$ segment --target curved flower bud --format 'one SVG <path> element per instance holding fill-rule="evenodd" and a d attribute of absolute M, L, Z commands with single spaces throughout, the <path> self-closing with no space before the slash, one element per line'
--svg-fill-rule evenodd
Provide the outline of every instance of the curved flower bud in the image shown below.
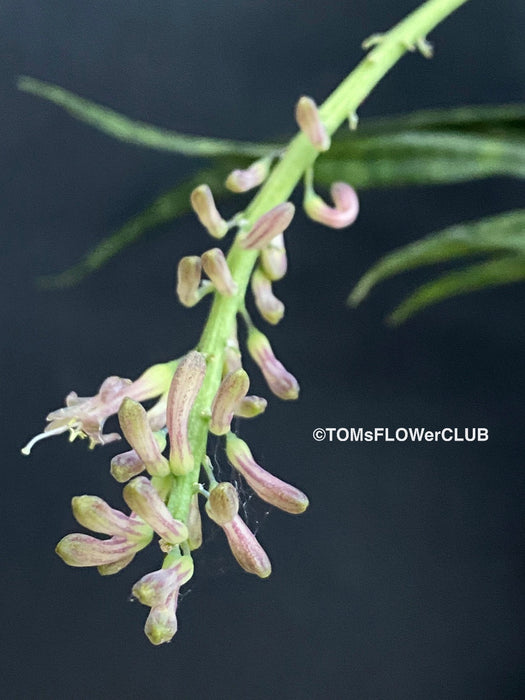
<path fill-rule="evenodd" d="M 236 294 L 238 287 L 232 276 L 223 252 L 218 248 L 214 248 L 205 252 L 201 257 L 202 265 L 204 270 L 212 282 L 219 293 L 225 296 L 232 296 Z"/>
<path fill-rule="evenodd" d="M 346 183 L 342 182 L 336 182 L 331 187 L 331 195 L 336 207 L 331 207 L 325 203 L 323 199 L 316 194 L 311 186 L 306 186 L 304 200 L 304 208 L 308 216 L 315 221 L 335 229 L 343 228 L 352 224 L 357 218 L 359 211 L 359 202 L 358 197 L 354 189 Z"/>
<path fill-rule="evenodd" d="M 145 477 L 136 477 L 125 486 L 123 492 L 124 499 L 130 508 L 142 518 L 162 539 L 171 544 L 178 544 L 186 540 L 189 535 L 185 524 L 173 518 L 151 482 Z"/>
<path fill-rule="evenodd" d="M 236 515 L 231 521 L 224 524 L 222 526 L 227 538 L 232 553 L 239 564 L 246 572 L 257 575 L 262 578 L 267 578 L 271 573 L 271 563 L 265 551 L 239 515 Z"/>
<path fill-rule="evenodd" d="M 198 494 L 195 492 L 190 503 L 189 511 L 187 520 L 188 536 L 188 545 L 192 551 L 200 547 L 202 543 L 202 525 L 198 499 Z"/>
<path fill-rule="evenodd" d="M 297 381 L 294 376 L 287 371 L 282 364 L 275 356 L 268 340 L 264 334 L 254 328 L 251 328 L 248 335 L 247 344 L 249 353 L 261 370 L 271 391 L 280 398 L 286 400 L 292 400 L 297 398 L 299 393 L 299 386 Z"/>
<path fill-rule="evenodd" d="M 243 398 L 239 404 L 235 407 L 234 415 L 243 418 L 252 418 L 257 416 L 264 412 L 267 406 L 267 400 L 262 397 L 251 395 Z"/>
<path fill-rule="evenodd" d="M 203 355 L 196 351 L 191 351 L 181 361 L 174 375 L 168 396 L 166 420 L 170 441 L 170 454 L 169 461 L 172 472 L 179 475 L 186 474 L 193 469 L 194 461 L 188 437 L 188 421 L 191 409 L 202 385 L 206 371 L 206 363 Z"/>
<path fill-rule="evenodd" d="M 304 512 L 308 506 L 309 502 L 307 497 L 303 492 L 269 473 L 256 463 L 247 444 L 232 433 L 227 436 L 226 451 L 228 458 L 232 464 L 244 477 L 249 485 L 261 499 L 288 513 L 297 514 Z"/>
<path fill-rule="evenodd" d="M 306 136 L 314 148 L 322 153 L 329 150 L 331 142 L 330 137 L 320 117 L 319 111 L 315 102 L 312 98 L 306 96 L 302 96 L 297 103 L 295 113 L 296 121 L 301 130 Z"/>
<path fill-rule="evenodd" d="M 193 190 L 190 197 L 191 205 L 199 220 L 204 227 L 208 230 L 209 234 L 215 238 L 222 238 L 228 232 L 228 224 L 221 216 L 217 210 L 211 190 L 207 185 L 201 185 Z"/>
<path fill-rule="evenodd" d="M 251 283 L 251 287 L 254 297 L 255 303 L 261 315 L 265 320 L 274 325 L 278 323 L 283 317 L 285 309 L 284 304 L 273 294 L 271 281 L 264 273 L 261 269 L 257 268 L 252 274 Z"/>
<path fill-rule="evenodd" d="M 287 258 L 283 233 L 273 239 L 260 253 L 260 263 L 263 271 L 270 280 L 275 281 L 283 278 L 287 271 Z"/>
<path fill-rule="evenodd" d="M 171 472 L 168 461 L 161 453 L 158 443 L 148 421 L 147 412 L 141 404 L 125 396 L 122 402 L 118 414 L 120 425 L 124 435 L 132 447 L 136 451 L 149 473 L 156 476 L 165 476 Z"/>
<path fill-rule="evenodd" d="M 211 418 L 209 426 L 210 431 L 216 435 L 223 435 L 229 432 L 231 422 L 233 418 L 235 408 L 246 395 L 250 385 L 248 374 L 242 368 L 228 374 L 222 381 L 220 386 L 214 398 L 211 408 Z"/>
<path fill-rule="evenodd" d="M 240 234 L 237 239 L 240 246 L 245 249 L 260 250 L 264 248 L 277 236 L 285 231 L 292 221 L 295 211 L 295 206 L 290 202 L 284 202 L 271 209 L 260 217 L 255 223 L 250 231 Z"/>
<path fill-rule="evenodd" d="M 192 577 L 194 570 L 193 559 L 189 556 L 182 556 L 170 567 L 161 569 L 147 574 L 134 584 L 131 594 L 143 604 L 152 607 L 158 605 L 163 604 L 169 596 L 175 592 Z"/>
<path fill-rule="evenodd" d="M 256 161 L 248 168 L 243 170 L 239 169 L 234 170 L 230 173 L 225 182 L 226 187 L 231 191 L 238 193 L 246 192 L 260 185 L 268 177 L 272 159 L 270 158 L 263 158 Z"/>
<path fill-rule="evenodd" d="M 73 533 L 65 537 L 58 543 L 55 551 L 67 565 L 75 567 L 102 566 L 126 560 L 130 561 L 135 553 L 146 546 L 151 539 L 134 542 L 119 536 L 114 536 L 106 540 L 101 540 L 92 536 L 79 533 Z"/>
<path fill-rule="evenodd" d="M 177 271 L 177 285 L 176 290 L 180 303 L 187 307 L 191 307 L 197 304 L 200 299 L 199 290 L 201 279 L 201 261 L 199 256 L 185 256 L 179 261 Z"/>
<path fill-rule="evenodd" d="M 66 398 L 66 406 L 48 414 L 46 419 L 49 423 L 43 432 L 33 438 L 22 450 L 22 454 L 29 454 L 33 445 L 42 439 L 68 431 L 70 441 L 88 436 L 91 448 L 98 444 L 106 444 L 121 438 L 117 433 L 103 434 L 103 429 L 106 419 L 117 412 L 125 395 L 140 402 L 155 397 L 167 390 L 178 361 L 174 361 L 155 365 L 147 369 L 135 382 L 115 376 L 109 377 L 101 384 L 98 394 L 91 397 L 80 397 L 73 391 Z"/>
<path fill-rule="evenodd" d="M 237 491 L 231 482 L 221 482 L 214 487 L 210 492 L 209 498 L 206 504 L 206 511 L 209 517 L 217 524 L 221 527 L 227 523 L 232 521 L 238 513 L 239 505 L 239 501 Z"/>
<path fill-rule="evenodd" d="M 73 515 L 79 524 L 95 532 L 110 535 L 123 537 L 131 541 L 140 541 L 147 538 L 151 539 L 151 528 L 144 522 L 136 517 L 130 517 L 118 510 L 112 508 L 102 499 L 96 496 L 84 495 L 72 498 L 72 505 Z"/>

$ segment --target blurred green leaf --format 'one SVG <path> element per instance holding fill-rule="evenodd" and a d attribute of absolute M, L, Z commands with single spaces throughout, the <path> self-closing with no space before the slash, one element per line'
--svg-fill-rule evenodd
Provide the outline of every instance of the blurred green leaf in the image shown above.
<path fill-rule="evenodd" d="M 188 156 L 211 157 L 230 155 L 242 155 L 256 157 L 265 156 L 280 146 L 273 144 L 253 143 L 188 135 L 150 125 L 143 122 L 132 120 L 112 110 L 80 97 L 61 87 L 26 76 L 20 76 L 17 83 L 19 89 L 50 101 L 66 110 L 78 119 L 103 132 L 119 140 L 154 149 L 173 152 Z"/>
<path fill-rule="evenodd" d="M 327 186 L 336 180 L 346 180 L 358 189 L 407 185 L 421 185 L 450 183 L 499 175 L 525 178 L 525 140 L 512 137 L 426 131 L 414 131 L 385 135 L 335 140 L 329 152 L 318 159 L 315 169 L 315 178 L 317 183 Z"/>
<path fill-rule="evenodd" d="M 397 249 L 382 258 L 362 276 L 349 296 L 348 302 L 356 307 L 377 283 L 402 272 L 423 266 L 469 256 L 506 251 L 525 255 L 525 208 L 482 219 L 453 226 Z"/>
<path fill-rule="evenodd" d="M 392 325 L 399 325 L 413 315 L 428 306 L 452 297 L 478 290 L 525 280 L 525 257 L 521 255 L 515 255 L 491 260 L 473 265 L 461 270 L 451 272 L 421 286 L 411 295 L 404 300 L 389 316 L 387 320 Z"/>
<path fill-rule="evenodd" d="M 451 261 L 456 259 L 489 254 L 491 259 L 474 264 L 466 268 L 449 272 L 420 287 L 400 304 L 388 318 L 390 324 L 399 324 L 423 308 L 450 297 L 489 287 L 506 284 L 525 279 L 525 208 L 471 222 L 450 227 L 394 251 L 383 257 L 359 280 L 349 297 L 348 302 L 356 307 L 377 283 L 402 272 L 432 264 Z"/>
<path fill-rule="evenodd" d="M 215 197 L 219 200 L 230 194 L 224 186 L 224 180 L 230 169 L 218 168 L 201 171 L 194 176 L 159 196 L 150 206 L 130 219 L 119 229 L 100 242 L 95 248 L 90 251 L 74 266 L 60 273 L 39 278 L 38 283 L 42 288 L 54 289 L 74 286 L 92 272 L 100 268 L 112 258 L 147 232 L 152 229 L 177 218 L 190 211 L 190 194 L 193 189 L 204 182 L 208 183 L 213 189 Z"/>

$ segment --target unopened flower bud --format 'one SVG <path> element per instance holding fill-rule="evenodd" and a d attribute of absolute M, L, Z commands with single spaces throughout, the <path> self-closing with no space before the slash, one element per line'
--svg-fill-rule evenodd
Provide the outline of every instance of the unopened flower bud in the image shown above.
<path fill-rule="evenodd" d="M 178 544 L 186 540 L 189 535 L 185 524 L 173 518 L 167 507 L 150 481 L 145 477 L 136 477 L 125 486 L 123 492 L 124 499 L 130 508 L 146 522 L 162 539 L 171 544 Z"/>
<path fill-rule="evenodd" d="M 177 286 L 176 291 L 181 304 L 187 307 L 192 307 L 200 301 L 199 289 L 201 278 L 201 261 L 199 256 L 185 256 L 179 262 L 177 270 Z"/>
<path fill-rule="evenodd" d="M 124 537 L 131 541 L 138 541 L 151 536 L 151 528 L 141 520 L 126 515 L 120 511 L 112 508 L 102 499 L 96 496 L 85 495 L 72 498 L 72 506 L 73 514 L 78 523 L 94 532 Z"/>
<path fill-rule="evenodd" d="M 261 499 L 289 513 L 298 514 L 305 511 L 309 503 L 307 496 L 298 489 L 269 473 L 256 463 L 247 444 L 232 433 L 227 436 L 226 451 L 228 458 L 232 464 L 244 477 L 249 485 Z"/>
<path fill-rule="evenodd" d="M 111 459 L 110 468 L 110 473 L 117 482 L 124 483 L 143 472 L 145 470 L 145 466 L 141 459 L 135 450 L 130 450 L 116 455 Z"/>
<path fill-rule="evenodd" d="M 202 525 L 197 492 L 195 493 L 191 499 L 187 521 L 188 535 L 188 543 L 190 550 L 194 550 L 200 547 L 202 543 Z"/>
<path fill-rule="evenodd" d="M 299 392 L 299 386 L 297 381 L 294 376 L 287 371 L 282 364 L 275 356 L 268 340 L 264 334 L 254 328 L 249 331 L 247 342 L 249 352 L 252 357 L 261 370 L 271 391 L 280 398 L 286 400 L 297 399 Z"/>
<path fill-rule="evenodd" d="M 238 169 L 231 172 L 225 182 L 226 187 L 231 191 L 238 193 L 246 192 L 261 184 L 265 180 L 268 175 L 271 163 L 271 158 L 264 158 L 255 162 L 248 168 L 243 170 Z"/>
<path fill-rule="evenodd" d="M 319 111 L 315 102 L 312 98 L 303 95 L 299 100 L 296 106 L 295 116 L 297 123 L 312 145 L 317 150 L 321 152 L 327 151 L 330 147 L 330 137 L 320 117 Z"/>
<path fill-rule="evenodd" d="M 147 574 L 134 584 L 132 591 L 133 596 L 137 598 L 142 604 L 152 607 L 158 605 L 163 604 L 169 596 L 178 591 L 180 587 L 192 577 L 194 569 L 193 561 L 190 556 L 182 556 L 170 567 L 161 569 Z"/>
<path fill-rule="evenodd" d="M 251 230 L 246 233 L 240 234 L 237 239 L 240 246 L 245 249 L 252 249 L 261 250 L 271 243 L 274 238 L 285 231 L 292 221 L 295 211 L 294 203 L 288 202 L 284 202 L 274 207 L 263 215 L 256 221 Z"/>
<path fill-rule="evenodd" d="M 238 513 L 239 503 L 237 492 L 233 484 L 226 482 L 221 482 L 212 489 L 208 500 L 206 504 L 206 511 L 209 517 L 216 523 L 221 526 L 233 520 Z"/>
<path fill-rule="evenodd" d="M 121 536 L 114 536 L 109 539 L 103 540 L 87 535 L 79 533 L 73 533 L 65 537 L 58 543 L 55 551 L 68 566 L 78 567 L 101 566 L 127 559 L 131 560 L 130 556 L 147 545 L 149 541 L 133 542 Z"/>
<path fill-rule="evenodd" d="M 206 363 L 203 355 L 196 351 L 191 351 L 181 360 L 173 377 L 168 397 L 166 419 L 170 442 L 170 454 L 169 461 L 171 469 L 174 474 L 180 475 L 189 473 L 194 468 L 194 461 L 188 437 L 188 421 L 191 410 L 203 382 L 206 371 Z"/>
<path fill-rule="evenodd" d="M 338 229 L 346 227 L 352 224 L 357 218 L 359 211 L 359 202 L 358 197 L 354 189 L 346 183 L 342 182 L 335 182 L 331 188 L 331 195 L 336 207 L 331 207 L 324 202 L 324 200 L 315 193 L 311 186 L 305 189 L 304 204 L 304 208 L 308 216 L 313 220 L 332 228 Z"/>
<path fill-rule="evenodd" d="M 261 269 L 257 269 L 252 273 L 251 283 L 251 287 L 254 297 L 255 303 L 262 317 L 271 324 L 277 324 L 283 317 L 285 308 L 283 303 L 273 294 L 271 281 L 264 273 Z"/>
<path fill-rule="evenodd" d="M 234 415 L 243 418 L 252 418 L 257 416 L 264 412 L 267 406 L 267 400 L 262 397 L 251 395 L 243 398 L 239 404 L 235 407 Z"/>
<path fill-rule="evenodd" d="M 285 276 L 287 269 L 287 258 L 283 233 L 273 239 L 266 247 L 261 250 L 260 255 L 260 260 L 261 268 L 269 279 L 273 281 L 277 281 Z"/>
<path fill-rule="evenodd" d="M 216 435 L 225 435 L 230 429 L 230 425 L 233 418 L 235 408 L 238 404 L 246 395 L 250 384 L 248 375 L 242 368 L 230 373 L 223 379 L 212 404 L 211 411 L 211 418 L 209 426 L 210 431 Z"/>
<path fill-rule="evenodd" d="M 201 257 L 202 265 L 204 270 L 216 288 L 219 293 L 225 296 L 232 296 L 236 294 L 238 287 L 232 276 L 223 252 L 218 248 L 214 248 L 205 252 Z"/>
<path fill-rule="evenodd" d="M 207 229 L 211 236 L 217 238 L 221 238 L 228 232 L 228 224 L 221 216 L 217 210 L 211 190 L 207 185 L 201 185 L 193 190 L 190 198 L 192 207 L 199 219 L 202 225 Z"/>
<path fill-rule="evenodd" d="M 271 573 L 271 563 L 265 551 L 239 515 L 236 515 L 231 521 L 224 524 L 222 526 L 227 538 L 232 553 L 239 564 L 246 572 L 257 575 L 262 578 L 267 578 Z"/>
<path fill-rule="evenodd" d="M 177 619 L 176 614 L 178 598 L 178 591 L 168 597 L 168 598 L 163 604 L 152 607 L 145 624 L 144 631 L 150 642 L 155 645 L 159 645 L 171 641 L 177 630 Z"/>
<path fill-rule="evenodd" d="M 224 352 L 224 358 L 223 375 L 224 375 L 242 368 L 242 360 L 237 335 L 236 325 L 234 331 L 228 340 L 227 340 Z"/>
<path fill-rule="evenodd" d="M 168 461 L 161 453 L 158 443 L 148 421 L 147 412 L 141 404 L 132 399 L 125 397 L 118 412 L 120 425 L 127 440 L 139 456 L 150 474 L 156 476 L 165 476 L 171 472 Z"/>

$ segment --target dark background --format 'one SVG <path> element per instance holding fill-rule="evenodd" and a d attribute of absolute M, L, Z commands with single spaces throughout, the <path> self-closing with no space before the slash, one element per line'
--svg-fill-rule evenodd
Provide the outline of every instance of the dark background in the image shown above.
<path fill-rule="evenodd" d="M 296 405 L 272 400 L 265 416 L 241 428 L 261 462 L 311 495 L 310 512 L 296 518 L 248 502 L 248 517 L 273 559 L 272 579 L 261 582 L 237 570 L 220 535 L 209 527 L 209 541 L 197 556 L 197 573 L 179 607 L 179 631 L 172 644 L 153 649 L 141 632 L 148 609 L 127 601 L 132 583 L 161 562 L 152 547 L 115 578 L 66 567 L 52 551 L 59 538 L 76 528 L 69 506 L 71 496 L 91 492 L 120 505 L 120 490 L 107 471 L 115 446 L 88 452 L 85 443 L 68 444 L 63 436 L 38 445 L 29 459 L 17 452 L 70 390 L 89 396 L 110 373 L 135 378 L 146 366 L 181 354 L 196 343 L 207 307 L 183 310 L 173 295 L 175 265 L 181 255 L 202 252 L 211 242 L 191 216 L 149 235 L 76 289 L 44 293 L 34 286 L 37 275 L 61 270 L 195 167 L 191 161 L 118 143 L 74 121 L 59 109 L 15 90 L 15 75 L 23 73 L 53 82 L 140 119 L 192 133 L 256 140 L 292 132 L 294 101 L 304 92 L 321 101 L 361 57 L 360 40 L 393 24 L 415 6 L 414 1 L 384 0 L 272 1 L 50 2 L 0 1 L 1 103 L 2 330 L 3 546 L 4 698 L 373 698 L 519 698 L 525 695 L 523 660 L 523 347 L 523 284 L 442 303 L 397 330 L 387 329 L 381 319 L 428 271 L 386 283 L 355 313 L 344 307 L 345 295 L 364 270 L 383 252 L 445 225 L 523 205 L 521 183 L 501 179 L 459 186 L 362 193 L 360 220 L 347 232 L 324 230 L 299 214 L 289 235 L 290 273 L 276 290 L 288 308 L 283 323 L 268 333 L 281 359 L 300 378 L 302 394 Z M 437 56 L 431 62 L 411 54 L 380 84 L 361 111 L 361 118 L 419 108 L 523 100 L 525 6 L 512 0 L 470 3 L 432 34 Z M 313 427 L 340 426 L 487 426 L 491 440 L 477 444 L 376 444 L 314 443 Z M 230 472 L 220 445 L 217 454 L 226 479 Z M 253 371 L 254 388 L 266 391 Z"/>

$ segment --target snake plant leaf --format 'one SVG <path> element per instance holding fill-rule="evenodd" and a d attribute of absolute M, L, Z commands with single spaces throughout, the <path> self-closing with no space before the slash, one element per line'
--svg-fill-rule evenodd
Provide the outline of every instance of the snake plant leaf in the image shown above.
<path fill-rule="evenodd" d="M 431 264 L 451 261 L 462 257 L 509 252 L 515 252 L 525 257 L 525 209 L 519 209 L 474 221 L 451 226 L 416 241 L 406 246 L 396 249 L 382 258 L 362 276 L 355 286 L 348 299 L 350 305 L 357 306 L 369 293 L 371 289 L 381 281 L 400 273 Z"/>
<path fill-rule="evenodd" d="M 336 139 L 327 155 L 319 158 L 315 168 L 315 179 L 318 184 L 328 186 L 335 180 L 346 180 L 358 189 L 412 185 L 446 184 L 495 176 L 525 177 L 525 139 L 503 136 L 427 131 L 411 131 L 384 135 L 340 140 Z"/>
<path fill-rule="evenodd" d="M 61 273 L 40 277 L 38 283 L 41 288 L 55 289 L 75 286 L 87 276 L 100 268 L 120 252 L 150 230 L 175 219 L 191 211 L 190 200 L 191 191 L 203 182 L 209 183 L 218 201 L 232 195 L 224 186 L 224 181 L 229 170 L 220 167 L 203 170 L 156 198 L 150 206 L 127 221 L 123 226 L 100 242 L 75 265 Z"/>
<path fill-rule="evenodd" d="M 63 108 L 78 119 L 116 139 L 152 149 L 172 152 L 187 156 L 202 157 L 210 157 L 239 155 L 259 157 L 267 155 L 281 146 L 273 144 L 255 143 L 188 135 L 155 126 L 139 121 L 134 121 L 109 108 L 101 106 L 89 100 L 80 97 L 62 87 L 26 76 L 20 76 L 17 82 L 18 88 L 23 91 L 45 99 Z"/>
<path fill-rule="evenodd" d="M 411 295 L 404 300 L 389 316 L 387 320 L 390 325 L 399 325 L 413 315 L 428 306 L 452 297 L 487 288 L 514 283 L 520 281 L 525 281 L 525 255 L 514 255 L 493 259 L 473 265 L 466 268 L 448 273 L 420 287 Z"/>

